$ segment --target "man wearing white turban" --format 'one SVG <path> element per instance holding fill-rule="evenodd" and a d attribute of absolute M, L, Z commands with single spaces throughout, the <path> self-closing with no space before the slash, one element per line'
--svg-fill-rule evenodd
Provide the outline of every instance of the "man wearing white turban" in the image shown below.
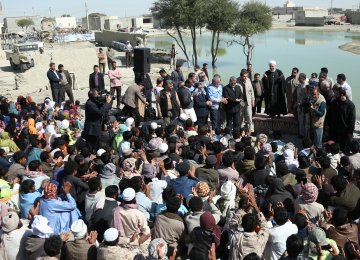
<path fill-rule="evenodd" d="M 276 115 L 280 118 L 280 114 L 286 115 L 287 113 L 286 101 L 285 94 L 285 79 L 283 74 L 281 70 L 275 68 L 277 64 L 275 60 L 269 60 L 269 70 L 265 72 L 263 79 L 262 79 L 265 91 L 265 113 L 273 117 Z"/>

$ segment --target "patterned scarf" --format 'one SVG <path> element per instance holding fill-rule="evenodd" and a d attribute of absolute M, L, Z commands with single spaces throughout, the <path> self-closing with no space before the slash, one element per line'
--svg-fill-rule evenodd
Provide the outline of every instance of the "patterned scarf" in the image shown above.
<path fill-rule="evenodd" d="M 306 183 L 303 187 L 301 193 L 301 197 L 303 201 L 307 203 L 311 203 L 316 201 L 318 196 L 318 188 L 312 183 Z"/>
<path fill-rule="evenodd" d="M 53 183 L 49 183 L 45 188 L 44 190 L 45 198 L 46 199 L 57 199 L 57 186 L 54 184 Z"/>

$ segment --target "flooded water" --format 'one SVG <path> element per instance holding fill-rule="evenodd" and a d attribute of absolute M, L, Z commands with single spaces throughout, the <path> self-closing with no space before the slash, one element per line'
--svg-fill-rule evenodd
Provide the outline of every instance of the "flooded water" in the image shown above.
<path fill-rule="evenodd" d="M 321 67 L 327 67 L 329 71 L 329 76 L 336 80 L 336 75 L 340 73 L 344 73 L 353 91 L 353 100 L 357 106 L 357 117 L 360 118 L 360 82 L 359 78 L 360 56 L 339 49 L 338 46 L 359 39 L 359 34 L 347 32 L 323 32 L 301 31 L 277 30 L 272 30 L 254 37 L 255 47 L 252 63 L 255 71 L 263 74 L 268 68 L 267 62 L 273 59 L 277 61 L 278 67 L 286 76 L 290 75 L 292 67 L 297 67 L 308 76 L 313 72 L 319 73 Z M 231 76 L 238 76 L 241 69 L 245 67 L 246 60 L 242 50 L 242 46 L 235 44 L 228 46 L 227 42 L 231 40 L 233 36 L 223 35 L 220 47 L 220 53 L 216 65 L 217 67 L 215 73 L 219 73 L 222 77 L 222 80 L 225 84 Z M 211 60 L 210 45 L 211 47 L 211 38 L 210 34 L 206 33 L 198 37 L 198 64 L 201 66 L 204 62 L 208 63 L 210 68 Z M 168 36 L 148 38 L 148 47 L 155 48 L 170 49 L 173 42 L 172 38 Z M 191 37 L 185 37 L 185 41 L 189 52 L 189 57 L 192 57 Z M 179 48 L 178 50 L 179 55 L 184 56 Z M 211 68 L 208 73 L 214 74 Z"/>

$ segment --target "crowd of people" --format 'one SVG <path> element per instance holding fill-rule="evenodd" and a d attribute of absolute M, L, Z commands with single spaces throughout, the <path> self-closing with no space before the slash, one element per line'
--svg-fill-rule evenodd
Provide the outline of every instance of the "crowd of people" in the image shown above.
<path fill-rule="evenodd" d="M 241 71 L 240 77 L 230 77 L 228 85 L 222 86 L 220 75 L 215 75 L 210 82 L 206 63 L 201 70 L 199 66 L 185 78 L 178 64 L 170 76 L 162 69 L 153 91 L 156 97 L 157 119 L 144 122 L 138 111 L 138 100 L 149 106 L 148 100 L 141 95 L 144 90 L 143 82 L 130 86 L 121 97 L 121 72 L 113 59 L 109 65 L 110 89 L 117 88 L 117 108 L 122 103 L 129 117 L 125 118 L 111 115 L 113 95 L 100 95 L 99 91 L 105 89 L 104 76 L 97 64 L 89 78 L 90 89 L 84 111 L 64 87 L 69 84 L 62 66 L 57 72 L 51 63 L 48 74 L 54 99 L 48 98 L 38 105 L 29 97 L 20 97 L 14 102 L 5 97 L 0 98 L 0 259 L 78 259 L 192 259 L 232 259 L 360 259 L 358 220 L 360 216 L 360 143 L 352 138 L 355 122 L 355 107 L 351 100 L 351 89 L 344 74 L 339 74 L 335 85 L 324 67 L 319 76 L 314 72 L 309 79 L 295 67 L 292 71 L 292 75 L 286 79 L 273 60 L 269 64 L 270 68 L 263 76 L 253 72 L 251 65 Z M 302 139 L 302 146 L 296 146 L 289 140 L 284 140 L 280 131 L 275 131 L 270 135 L 258 133 L 251 117 L 260 111 L 265 101 L 265 113 L 272 117 L 293 113 L 299 121 L 299 135 Z M 69 100 L 65 100 L 65 93 L 69 94 Z"/>

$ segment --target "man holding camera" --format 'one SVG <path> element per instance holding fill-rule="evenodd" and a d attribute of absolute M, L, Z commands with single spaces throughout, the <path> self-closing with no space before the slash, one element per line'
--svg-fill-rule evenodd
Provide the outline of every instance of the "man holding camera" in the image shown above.
<path fill-rule="evenodd" d="M 99 139 L 101 132 L 101 127 L 102 121 L 104 117 L 111 108 L 112 99 L 111 95 L 106 96 L 105 103 L 103 100 L 99 99 L 100 95 L 96 89 L 92 89 L 87 93 L 89 98 L 85 104 L 85 121 L 83 135 L 84 138 L 87 142 L 91 151 L 96 153 L 98 147 Z"/>

